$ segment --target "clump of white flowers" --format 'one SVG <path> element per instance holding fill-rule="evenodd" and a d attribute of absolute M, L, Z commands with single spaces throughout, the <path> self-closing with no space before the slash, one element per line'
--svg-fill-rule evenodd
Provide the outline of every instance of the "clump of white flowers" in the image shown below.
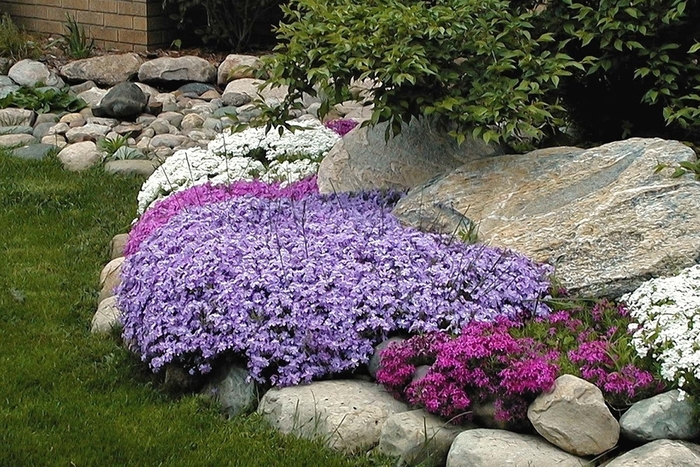
<path fill-rule="evenodd" d="M 649 280 L 632 293 L 620 298 L 627 306 L 631 316 L 637 323 L 630 326 L 633 333 L 632 342 L 638 354 L 643 357 L 649 355 L 661 365 L 661 377 L 676 384 L 682 392 L 690 378 L 700 382 L 700 265 L 695 265 L 684 270 L 676 276 Z"/>
<path fill-rule="evenodd" d="M 280 182 L 284 185 L 315 175 L 321 160 L 340 138 L 337 133 L 325 127 L 317 120 L 298 120 L 291 123 L 297 128 L 293 132 L 286 130 L 280 135 L 278 128 L 272 128 L 267 134 L 264 128 L 249 128 L 239 133 L 223 132 L 207 145 L 207 149 L 200 148 L 180 150 L 167 159 L 144 183 L 138 196 L 138 210 L 139 216 L 155 202 L 181 190 L 203 183 L 221 184 L 258 178 L 266 182 Z"/>

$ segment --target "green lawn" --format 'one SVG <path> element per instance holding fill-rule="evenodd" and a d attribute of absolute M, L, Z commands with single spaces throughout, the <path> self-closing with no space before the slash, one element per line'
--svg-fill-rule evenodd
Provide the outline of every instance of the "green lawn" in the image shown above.
<path fill-rule="evenodd" d="M 0 467 L 51 466 L 351 466 L 390 465 L 385 459 L 361 457 L 349 459 L 313 443 L 277 435 L 255 416 L 227 421 L 200 396 L 187 396 L 176 399 L 164 393 L 142 364 L 119 346 L 116 338 L 91 336 L 89 329 L 91 317 L 95 313 L 99 271 L 108 260 L 108 243 L 114 234 L 126 232 L 135 213 L 136 195 L 143 180 L 105 174 L 100 168 L 81 173 L 65 172 L 57 160 L 27 161 L 11 158 L 0 149 Z"/>

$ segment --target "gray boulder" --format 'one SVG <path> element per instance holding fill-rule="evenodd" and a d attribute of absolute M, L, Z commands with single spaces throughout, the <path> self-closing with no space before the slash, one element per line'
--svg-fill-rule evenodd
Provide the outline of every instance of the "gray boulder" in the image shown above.
<path fill-rule="evenodd" d="M 470 162 L 413 190 L 397 204 L 394 212 L 403 223 L 416 227 L 429 227 L 451 234 L 459 227 L 472 223 L 478 226 L 479 240 L 492 246 L 512 248 L 538 261 L 556 265 L 558 278 L 570 291 L 591 296 L 607 295 L 614 297 L 634 290 L 650 276 L 671 275 L 681 268 L 693 265 L 700 256 L 700 213 L 697 209 L 697 200 L 700 196 L 700 183 L 690 175 L 672 179 L 670 170 L 653 173 L 658 163 L 672 164 L 696 158 L 691 149 L 676 141 L 634 138 L 587 150 L 575 148 L 556 148 L 540 150 L 523 155 L 508 155 Z"/>
<path fill-rule="evenodd" d="M 41 62 L 29 59 L 25 59 L 16 63 L 9 69 L 8 76 L 17 84 L 21 86 L 36 87 L 41 85 L 62 88 L 66 84 L 54 72 L 50 71 L 46 64 Z"/>
<path fill-rule="evenodd" d="M 320 438 L 329 447 L 348 453 L 364 452 L 378 444 L 383 423 L 393 414 L 407 411 L 409 407 L 395 399 L 381 387 L 369 382 L 353 380 L 318 381 L 307 385 L 272 389 L 265 394 L 260 402 L 257 412 L 275 428 L 282 433 L 290 434 L 309 439 Z"/>
<path fill-rule="evenodd" d="M 605 465 L 608 467 L 696 467 L 700 465 L 700 446 L 685 441 L 669 440 L 656 440 L 628 452 L 614 459 Z"/>
<path fill-rule="evenodd" d="M 253 381 L 247 381 L 249 374 L 247 370 L 236 366 L 224 367 L 214 375 L 201 392 L 212 399 L 221 406 L 223 412 L 230 417 L 234 417 L 241 414 L 246 414 L 254 411 L 257 405 L 259 393 L 256 386 Z"/>
<path fill-rule="evenodd" d="M 114 54 L 99 56 L 73 61 L 65 65 L 60 68 L 60 73 L 67 81 L 94 81 L 96 84 L 110 87 L 129 80 L 136 75 L 143 61 L 139 55 L 135 53 L 128 53 L 124 54 Z"/>
<path fill-rule="evenodd" d="M 81 98 L 90 107 L 94 110 L 95 108 L 99 107 L 101 101 L 109 91 L 95 87 L 90 89 L 83 91 L 77 94 L 77 97 Z"/>
<path fill-rule="evenodd" d="M 38 144 L 31 144 L 27 146 L 16 148 L 11 151 L 12 156 L 27 160 L 41 160 L 47 157 L 51 153 L 57 150 L 57 145 L 40 143 Z"/>
<path fill-rule="evenodd" d="M 403 342 L 405 339 L 401 337 L 391 337 L 375 346 L 373 354 L 368 363 L 368 370 L 372 378 L 376 378 L 377 371 L 380 367 L 381 363 L 381 352 L 385 349 L 391 344 L 395 342 Z"/>
<path fill-rule="evenodd" d="M 374 127 L 355 128 L 333 147 L 320 164 L 318 175 L 318 183 L 321 193 L 348 192 L 376 189 L 410 189 L 436 176 L 452 170 L 473 159 L 478 159 L 497 153 L 497 149 L 480 141 L 468 139 L 460 146 L 449 136 L 437 130 L 426 120 L 415 120 L 405 127 L 399 135 L 387 141 L 384 138 L 388 123 L 379 124 Z"/>
<path fill-rule="evenodd" d="M 414 410 L 392 415 L 383 423 L 378 448 L 379 453 L 398 458 L 399 463 L 411 466 L 422 465 L 444 465 L 452 443 L 456 436 L 467 428 L 463 426 L 455 426 L 433 415 L 427 413 L 423 410 Z"/>
<path fill-rule="evenodd" d="M 0 126 L 0 135 L 19 134 L 26 134 L 33 135 L 34 130 L 31 126 L 23 125 L 11 125 L 9 126 Z"/>
<path fill-rule="evenodd" d="M 112 87 L 104 96 L 101 100 L 98 107 L 93 108 L 93 115 L 97 117 L 105 117 L 122 118 L 133 117 L 141 113 L 145 108 L 148 102 L 148 99 L 141 89 L 135 84 L 130 82 L 125 82 Z"/>
<path fill-rule="evenodd" d="M 215 82 L 217 69 L 205 59 L 193 56 L 175 57 L 163 57 L 154 59 L 146 62 L 141 65 L 138 72 L 138 79 L 142 82 L 179 82 L 183 81 L 196 82 L 211 83 Z"/>
<path fill-rule="evenodd" d="M 150 160 L 134 159 L 128 159 L 126 160 L 117 160 L 106 162 L 104 168 L 106 172 L 114 174 L 150 176 L 155 170 L 156 164 Z M 127 149 L 134 151 L 133 147 Z"/>
<path fill-rule="evenodd" d="M 566 451 L 581 456 L 598 455 L 614 447 L 619 439 L 620 428 L 618 423 L 609 410 L 599 388 L 589 382 L 571 375 L 563 375 L 556 379 L 554 387 L 549 391 L 538 396 L 528 409 L 527 415 L 535 430 L 548 441 Z"/>
<path fill-rule="evenodd" d="M 632 405 L 620 419 L 621 434 L 626 438 L 638 442 L 647 442 L 659 439 L 670 439 L 689 440 L 700 436 L 700 427 L 695 416 L 692 402 L 688 399 L 678 400 L 679 390 L 673 390 L 638 402 Z"/>
<path fill-rule="evenodd" d="M 446 467 L 580 467 L 589 465 L 588 461 L 561 450 L 539 437 L 531 435 L 519 434 L 503 430 L 483 429 L 475 429 L 462 432 L 454 440 L 447 456 Z"/>

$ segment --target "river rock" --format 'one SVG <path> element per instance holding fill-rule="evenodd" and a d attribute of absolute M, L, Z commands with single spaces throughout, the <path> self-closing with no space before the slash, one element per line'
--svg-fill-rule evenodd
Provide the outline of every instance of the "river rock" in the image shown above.
<path fill-rule="evenodd" d="M 519 434 L 503 430 L 483 429 L 475 429 L 462 432 L 454 440 L 447 456 L 446 467 L 580 467 L 589 465 L 587 460 L 575 456 L 559 449 L 541 438 L 533 435 Z"/>
<path fill-rule="evenodd" d="M 232 417 L 242 414 L 246 414 L 255 410 L 258 402 L 258 391 L 254 381 L 248 381 L 249 374 L 246 369 L 236 366 L 224 367 L 214 374 L 202 391 L 203 394 L 211 398 L 221 406 L 222 410 L 227 416 Z"/>
<path fill-rule="evenodd" d="M 223 87 L 230 81 L 245 78 L 255 78 L 255 70 L 262 68 L 262 62 L 258 57 L 247 55 L 233 54 L 229 54 L 219 66 L 217 74 L 217 81 L 218 85 Z"/>
<path fill-rule="evenodd" d="M 58 154 L 59 159 L 67 170 L 74 171 L 80 171 L 85 170 L 100 162 L 102 157 L 101 153 L 97 148 L 95 143 L 91 141 L 86 141 L 69 145 L 63 148 Z"/>
<path fill-rule="evenodd" d="M 93 109 L 94 116 L 101 117 L 111 117 L 120 119 L 122 118 L 133 117 L 141 113 L 148 103 L 148 99 L 141 89 L 136 84 L 129 82 L 125 82 L 112 87 L 101 100 L 99 106 Z"/>
<path fill-rule="evenodd" d="M 36 138 L 30 134 L 25 134 L 8 134 L 0 135 L 0 147 L 7 148 L 17 146 L 24 146 L 38 142 Z"/>
<path fill-rule="evenodd" d="M 143 61 L 139 55 L 135 53 L 128 53 L 124 54 L 112 54 L 87 58 L 73 61 L 65 65 L 60 68 L 60 73 L 67 81 L 93 81 L 99 85 L 110 87 L 129 80 L 136 75 Z"/>
<path fill-rule="evenodd" d="M 614 447 L 619 439 L 620 429 L 618 422 L 609 411 L 600 389 L 591 383 L 571 375 L 563 375 L 556 379 L 553 388 L 537 397 L 528 409 L 527 415 L 536 431 L 548 441 L 566 451 L 579 456 L 598 455 Z"/>
<path fill-rule="evenodd" d="M 84 101 L 85 101 L 88 106 L 92 108 L 97 108 L 104 97 L 109 91 L 95 87 L 79 93 L 76 95 Z"/>
<path fill-rule="evenodd" d="M 370 382 L 353 380 L 333 380 L 316 382 L 306 385 L 269 390 L 263 397 L 258 408 L 258 413 L 274 427 L 281 432 L 287 434 L 292 433 L 297 436 L 309 439 L 320 438 L 330 447 L 348 453 L 364 452 L 376 445 L 379 441 L 382 425 L 391 415 L 407 411 L 409 407 L 395 399 L 382 387 Z"/>
<path fill-rule="evenodd" d="M 669 439 L 690 440 L 700 435 L 700 427 L 694 414 L 692 402 L 687 398 L 679 401 L 679 391 L 675 389 L 638 402 L 632 405 L 620 419 L 621 433 L 625 438 L 642 443 L 660 439 Z"/>
<path fill-rule="evenodd" d="M 138 72 L 138 79 L 142 82 L 175 82 L 190 81 L 207 83 L 211 83 L 215 82 L 217 71 L 216 67 L 212 65 L 206 60 L 202 58 L 194 56 L 183 56 L 181 57 L 163 57 L 154 59 L 146 62 L 141 65 Z"/>
<path fill-rule="evenodd" d="M 36 118 L 36 113 L 33 111 L 28 109 L 10 108 L 6 108 L 4 109 L 0 109 L 0 121 L 7 125 L 16 126 L 32 126 Z"/>
<path fill-rule="evenodd" d="M 441 419 L 422 410 L 415 410 L 391 415 L 383 424 L 377 449 L 380 453 L 398 458 L 399 463 L 411 466 L 422 465 L 428 462 L 432 465 L 444 465 L 448 453 L 451 445 L 456 436 L 467 428 L 453 425 Z"/>
<path fill-rule="evenodd" d="M 318 174 L 318 183 L 321 193 L 348 192 L 377 189 L 392 189 L 405 190 L 425 182 L 436 176 L 452 170 L 473 159 L 477 159 L 497 153 L 497 149 L 480 141 L 468 139 L 459 147 L 451 136 L 438 131 L 426 120 L 413 120 L 410 125 L 406 125 L 398 136 L 386 141 L 385 134 L 388 124 L 382 123 L 373 127 L 355 128 L 333 147 L 321 162 Z"/>
<path fill-rule="evenodd" d="M 9 70 L 8 75 L 17 85 L 30 87 L 45 86 L 61 88 L 66 85 L 54 72 L 50 71 L 47 65 L 41 62 L 29 59 L 25 59 L 15 63 Z"/>
<path fill-rule="evenodd" d="M 124 233 L 116 234 L 112 239 L 109 246 L 110 252 L 110 258 L 113 259 L 123 257 L 126 244 L 128 240 L 128 234 Z"/>
<path fill-rule="evenodd" d="M 111 129 L 109 126 L 94 124 L 85 124 L 83 125 L 70 128 L 65 134 L 68 143 L 73 143 L 83 141 L 96 141 L 106 135 Z"/>
<path fill-rule="evenodd" d="M 700 465 L 700 446 L 685 441 L 669 440 L 662 439 L 654 441 L 627 452 L 607 463 L 605 467 L 696 467 Z"/>
<path fill-rule="evenodd" d="M 700 256 L 700 211 L 696 208 L 700 195 L 700 183 L 690 175 L 672 179 L 670 169 L 654 174 L 657 163 L 673 164 L 695 159 L 694 151 L 679 142 L 656 139 L 633 138 L 586 150 L 564 147 L 539 150 L 523 155 L 509 155 L 473 161 L 412 190 L 397 205 L 394 212 L 403 223 L 416 227 L 428 227 L 451 234 L 460 226 L 471 222 L 478 226 L 479 240 L 492 246 L 512 248 L 537 261 L 557 265 L 557 279 L 572 292 L 588 296 L 618 296 L 634 290 L 649 277 L 671 275 L 681 268 L 693 265 Z M 323 183 L 320 171 L 319 186 Z"/>
<path fill-rule="evenodd" d="M 116 160 L 105 162 L 104 170 L 109 173 L 125 175 L 133 175 L 150 176 L 155 170 L 156 165 L 153 161 L 137 159 L 129 159 L 125 160 Z M 132 148 L 127 148 L 132 151 L 136 150 Z"/>
<path fill-rule="evenodd" d="M 104 267 L 100 274 L 100 278 L 99 282 L 101 289 L 98 299 L 98 303 L 100 303 L 107 298 L 115 295 L 115 290 L 121 281 L 121 269 L 125 258 L 123 256 L 112 260 Z"/>
<path fill-rule="evenodd" d="M 11 151 L 11 154 L 15 157 L 27 160 L 41 160 L 47 157 L 51 153 L 57 150 L 57 146 L 53 144 L 48 144 L 40 143 L 38 144 L 31 144 L 27 146 L 16 148 Z"/>
<path fill-rule="evenodd" d="M 121 326 L 121 312 L 117 306 L 117 296 L 111 296 L 101 301 L 91 323 L 91 331 L 93 334 L 108 333 L 113 329 Z"/>

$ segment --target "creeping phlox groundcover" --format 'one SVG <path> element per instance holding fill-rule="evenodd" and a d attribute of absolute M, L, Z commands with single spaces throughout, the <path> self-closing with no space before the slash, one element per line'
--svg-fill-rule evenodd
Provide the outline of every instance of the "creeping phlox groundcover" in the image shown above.
<path fill-rule="evenodd" d="M 176 192 L 192 186 L 206 183 L 217 184 L 225 184 L 240 180 L 248 180 L 259 179 L 266 182 L 280 182 L 284 184 L 310 177 L 316 174 L 320 160 L 340 138 L 337 132 L 326 127 L 316 120 L 301 120 L 292 122 L 298 128 L 295 132 L 285 131 L 280 135 L 277 127 L 266 133 L 264 128 L 249 128 L 239 133 L 223 132 L 207 145 L 207 149 L 196 148 L 180 150 L 165 160 L 145 182 L 138 196 L 138 214 L 142 214 L 156 201 Z M 344 129 L 348 125 L 335 124 Z"/>
<path fill-rule="evenodd" d="M 145 238 L 124 263 L 118 295 L 123 317 L 124 337 L 156 372 L 171 361 L 206 374 L 219 357 L 244 358 L 253 379 L 264 384 L 287 386 L 354 369 L 371 357 L 375 343 L 398 330 L 419 334 L 442 329 L 456 334 L 470 321 L 491 321 L 499 317 L 515 320 L 548 314 L 549 308 L 542 301 L 549 288 L 550 266 L 536 264 L 520 254 L 475 244 L 465 244 L 447 236 L 425 233 L 402 226 L 390 212 L 397 196 L 391 194 L 367 193 L 359 195 L 346 195 L 267 198 L 245 195 L 182 210 Z"/>

